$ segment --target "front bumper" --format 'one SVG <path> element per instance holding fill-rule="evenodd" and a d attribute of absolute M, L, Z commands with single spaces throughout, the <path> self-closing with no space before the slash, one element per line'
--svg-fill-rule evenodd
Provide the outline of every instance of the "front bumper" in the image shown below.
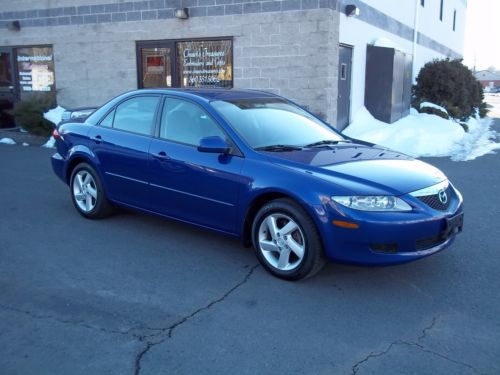
<path fill-rule="evenodd" d="M 323 220 L 323 239 L 326 256 L 332 260 L 365 265 L 387 265 L 407 262 L 434 254 L 448 247 L 453 243 L 457 233 L 462 230 L 463 220 L 463 205 L 460 193 L 453 188 L 453 193 L 449 207 L 443 211 L 439 211 L 427 206 L 416 198 L 409 196 L 404 197 L 405 201 L 411 204 L 414 209 L 410 212 L 366 212 L 353 210 L 336 206 L 329 209 L 328 221 Z M 332 220 L 341 220 L 358 224 L 359 228 L 355 229 L 339 227 L 332 224 Z"/>

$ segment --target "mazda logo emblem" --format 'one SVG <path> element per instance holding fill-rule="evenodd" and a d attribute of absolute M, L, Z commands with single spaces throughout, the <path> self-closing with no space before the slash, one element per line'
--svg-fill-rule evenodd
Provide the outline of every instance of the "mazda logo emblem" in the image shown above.
<path fill-rule="evenodd" d="M 438 196 L 439 200 L 442 204 L 446 204 L 448 200 L 448 198 L 446 192 L 444 190 L 440 190 L 438 193 Z"/>

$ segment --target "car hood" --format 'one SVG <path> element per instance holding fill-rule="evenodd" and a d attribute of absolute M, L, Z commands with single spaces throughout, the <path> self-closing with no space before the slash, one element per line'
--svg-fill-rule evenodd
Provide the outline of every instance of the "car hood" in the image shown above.
<path fill-rule="evenodd" d="M 359 143 L 350 143 L 326 147 L 304 149 L 299 151 L 281 152 L 265 152 L 274 162 L 292 168 L 298 169 L 346 188 L 356 194 L 388 194 L 401 195 L 436 184 L 446 179 L 445 175 L 437 168 L 404 154 L 386 149 L 379 146 L 366 145 Z"/>

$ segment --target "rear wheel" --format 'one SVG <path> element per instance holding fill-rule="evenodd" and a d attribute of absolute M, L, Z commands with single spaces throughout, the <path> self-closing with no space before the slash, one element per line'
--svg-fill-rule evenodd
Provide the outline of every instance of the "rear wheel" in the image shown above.
<path fill-rule="evenodd" d="M 263 206 L 256 215 L 252 227 L 252 237 L 254 249 L 261 264 L 271 273 L 281 278 L 289 280 L 296 280 L 312 276 L 320 270 L 325 263 L 322 246 L 319 234 L 314 223 L 306 211 L 300 206 L 291 200 L 287 199 L 279 199 L 270 202 Z"/>
<path fill-rule="evenodd" d="M 112 211 L 111 205 L 105 195 L 102 183 L 93 167 L 86 163 L 81 163 L 76 166 L 72 172 L 70 180 L 70 187 L 72 200 L 75 207 L 80 214 L 87 218 L 101 218 L 109 215 Z"/>

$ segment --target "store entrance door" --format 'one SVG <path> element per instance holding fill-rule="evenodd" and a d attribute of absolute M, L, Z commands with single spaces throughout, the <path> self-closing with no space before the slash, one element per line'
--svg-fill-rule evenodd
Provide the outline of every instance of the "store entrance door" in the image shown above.
<path fill-rule="evenodd" d="M 174 59 L 174 43 L 167 41 L 157 41 L 151 42 L 137 42 L 138 76 L 138 84 L 139 88 L 165 88 L 178 86 L 174 75 L 174 69 L 173 65 Z"/>
<path fill-rule="evenodd" d="M 14 54 L 12 48 L 0 48 L 0 128 L 15 127 L 14 118 L 7 112 L 13 109 L 14 104 L 18 99 L 18 93 L 16 88 L 14 66 Z"/>

